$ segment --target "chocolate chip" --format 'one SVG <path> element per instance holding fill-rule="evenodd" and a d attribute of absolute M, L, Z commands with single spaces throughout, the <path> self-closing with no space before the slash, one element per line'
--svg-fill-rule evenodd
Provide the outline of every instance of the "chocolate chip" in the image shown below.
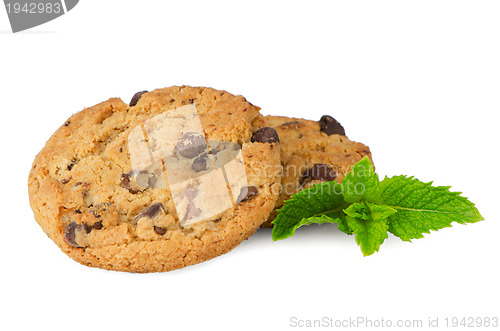
<path fill-rule="evenodd" d="M 63 125 L 67 127 L 68 126 L 69 126 L 71 122 L 69 121 L 68 121 Z"/>
<path fill-rule="evenodd" d="M 110 206 L 112 204 L 110 203 L 100 203 L 91 209 L 90 210 L 96 218 L 101 218 L 101 214 L 106 211 L 106 207 Z"/>
<path fill-rule="evenodd" d="M 167 229 L 166 228 L 162 228 L 160 227 L 154 226 L 154 231 L 159 235 L 164 235 L 167 231 Z"/>
<path fill-rule="evenodd" d="M 334 170 L 329 166 L 325 164 L 316 163 L 310 169 L 308 174 L 311 178 L 313 180 L 330 181 L 334 181 L 337 177 L 337 172 Z"/>
<path fill-rule="evenodd" d="M 134 222 L 137 222 L 138 219 L 145 217 L 151 219 L 158 215 L 161 211 L 162 209 L 165 210 L 163 205 L 161 202 L 157 202 L 144 209 L 143 211 L 134 218 Z"/>
<path fill-rule="evenodd" d="M 247 187 L 242 187 L 239 195 L 236 201 L 236 203 L 237 203 L 248 200 L 249 199 L 256 195 L 258 193 L 258 189 L 254 186 L 245 186 Z"/>
<path fill-rule="evenodd" d="M 103 226 L 102 221 L 98 221 L 100 222 L 96 222 L 93 226 L 93 229 L 95 229 L 99 230 L 103 228 Z"/>
<path fill-rule="evenodd" d="M 62 179 L 60 182 L 63 184 L 67 184 L 70 180 L 71 179 Z"/>
<path fill-rule="evenodd" d="M 64 238 L 66 242 L 70 245 L 74 247 L 79 247 L 75 240 L 76 234 L 77 233 L 75 233 L 79 226 L 76 222 L 72 222 L 66 226 L 64 233 Z"/>
<path fill-rule="evenodd" d="M 66 242 L 70 245 L 74 247 L 81 247 L 76 241 L 76 236 L 77 232 L 83 230 L 87 233 L 91 231 L 90 227 L 84 224 L 77 224 L 76 222 L 72 222 L 66 226 L 64 233 L 64 238 Z"/>
<path fill-rule="evenodd" d="M 322 116 L 319 122 L 320 126 L 322 132 L 326 133 L 329 136 L 333 134 L 345 135 L 345 131 L 342 125 L 336 120 L 332 117 L 328 115 L 323 115 L 325 116 Z"/>
<path fill-rule="evenodd" d="M 193 158 L 197 156 L 203 152 L 207 148 L 207 144 L 204 136 L 200 134 L 193 132 L 187 132 L 180 138 L 175 148 L 178 153 L 183 156 L 187 158 Z"/>
<path fill-rule="evenodd" d="M 149 92 L 145 90 L 146 91 L 143 91 L 135 93 L 131 100 L 129 104 L 130 107 L 135 106 L 141 98 L 143 94 Z"/>
<path fill-rule="evenodd" d="M 195 99 L 194 98 L 190 98 L 189 101 L 190 104 L 193 104 Z"/>
<path fill-rule="evenodd" d="M 185 216 L 185 220 L 189 220 L 199 216 L 201 214 L 201 210 L 194 205 L 195 204 L 191 202 L 188 206 L 187 211 Z"/>
<path fill-rule="evenodd" d="M 185 190 L 181 193 L 182 198 L 183 197 L 187 197 L 186 198 L 191 201 L 192 200 L 198 195 L 199 191 L 195 188 L 189 188 Z"/>
<path fill-rule="evenodd" d="M 192 169 L 197 172 L 203 171 L 207 169 L 207 163 L 208 155 L 206 154 L 202 154 L 195 159 L 192 164 Z"/>
<path fill-rule="evenodd" d="M 88 189 L 89 186 L 90 188 L 91 184 L 92 183 L 81 182 L 77 182 L 75 185 L 75 187 L 81 186 L 85 189 Z"/>
<path fill-rule="evenodd" d="M 263 127 L 255 132 L 252 137 L 251 140 L 253 142 L 266 143 L 270 143 L 279 142 L 279 138 L 278 134 L 275 129 L 274 129 L 270 127 Z"/>
<path fill-rule="evenodd" d="M 218 153 L 222 151 L 219 149 L 214 149 L 210 151 L 209 154 L 214 155 L 218 154 Z M 236 144 L 233 147 L 233 149 L 238 150 L 240 149 L 240 146 Z"/>
<path fill-rule="evenodd" d="M 131 174 L 129 173 L 123 173 L 121 174 L 120 183 L 123 188 L 129 189 L 131 180 L 130 181 Z"/>
<path fill-rule="evenodd" d="M 128 190 L 131 194 L 135 194 L 139 192 L 139 191 L 132 188 L 131 183 L 130 176 L 131 178 L 131 173 L 122 173 L 120 181 L 121 188 L 122 187 Z"/>

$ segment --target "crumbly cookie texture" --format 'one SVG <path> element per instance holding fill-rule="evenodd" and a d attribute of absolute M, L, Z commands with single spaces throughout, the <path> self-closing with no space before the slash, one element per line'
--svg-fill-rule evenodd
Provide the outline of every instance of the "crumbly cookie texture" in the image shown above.
<path fill-rule="evenodd" d="M 274 206 L 279 193 L 280 167 L 279 143 L 270 133 L 262 135 L 264 120 L 258 109 L 243 97 L 209 88 L 181 86 L 136 93 L 129 104 L 114 98 L 84 110 L 72 116 L 55 132 L 35 159 L 29 177 L 29 197 L 36 220 L 45 232 L 67 255 L 84 265 L 119 271 L 142 272 L 159 272 L 173 270 L 204 261 L 228 252 L 251 235 L 268 217 Z M 145 123 L 156 115 L 167 114 L 185 105 L 195 105 L 207 140 L 230 143 L 240 148 L 248 185 L 241 189 L 231 208 L 206 221 L 186 222 L 200 214 L 200 191 L 208 188 L 186 188 L 184 195 L 185 209 L 181 211 L 175 206 L 170 186 L 159 183 L 153 172 L 133 172 L 129 147 L 129 136 L 138 125 L 146 129 Z M 186 135 L 176 148 L 175 156 L 187 162 L 189 173 L 209 172 L 203 158 L 217 162 L 219 150 L 211 149 L 208 154 L 196 145 L 196 138 Z"/>
<path fill-rule="evenodd" d="M 344 127 L 330 116 L 326 115 L 317 121 L 277 116 L 265 116 L 266 124 L 276 130 L 279 136 L 281 144 L 281 161 L 283 168 L 281 183 L 281 191 L 274 210 L 271 214 L 269 220 L 261 226 L 270 228 L 278 210 L 284 205 L 284 201 L 288 199 L 294 194 L 317 183 L 328 181 L 336 181 L 340 183 L 344 177 L 350 170 L 351 166 L 367 155 L 371 160 L 370 148 L 361 143 L 353 142 L 346 137 Z"/>

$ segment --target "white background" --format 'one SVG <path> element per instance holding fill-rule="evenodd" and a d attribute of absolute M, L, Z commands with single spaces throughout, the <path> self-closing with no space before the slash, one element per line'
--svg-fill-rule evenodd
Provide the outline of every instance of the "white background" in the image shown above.
<path fill-rule="evenodd" d="M 4 7 L 0 7 L 0 93 L 2 157 L 1 214 L 0 330 L 34 330 L 157 329 L 290 330 L 290 318 L 313 319 L 328 317 L 340 320 L 359 317 L 374 319 L 424 319 L 438 317 L 442 327 L 446 317 L 500 317 L 498 187 L 500 84 L 500 1 L 252 1 L 245 4 L 235 1 L 109 1 L 85 0 L 61 18 L 22 33 L 12 34 Z M 378 172 L 382 175 L 406 174 L 441 185 L 449 185 L 474 201 L 486 220 L 477 224 L 453 226 L 407 244 L 391 235 L 376 255 L 363 257 L 352 236 L 341 234 L 334 225 L 302 227 L 293 238 L 273 243 L 268 230 L 261 230 L 228 254 L 204 263 L 164 274 L 128 274 L 83 267 L 62 254 L 36 224 L 28 203 L 27 179 L 31 163 L 52 133 L 73 113 L 114 96 L 128 102 L 136 91 L 182 84 L 208 86 L 242 95 L 262 109 L 262 113 L 318 119 L 323 114 L 331 114 L 343 124 L 350 139 L 370 145 Z"/>

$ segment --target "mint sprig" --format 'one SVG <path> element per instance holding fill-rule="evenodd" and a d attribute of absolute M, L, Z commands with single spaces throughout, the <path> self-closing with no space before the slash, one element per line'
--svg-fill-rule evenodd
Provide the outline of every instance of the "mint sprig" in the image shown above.
<path fill-rule="evenodd" d="M 462 224 L 479 222 L 484 219 L 475 206 L 458 192 L 450 192 L 450 187 L 438 186 L 422 182 L 412 177 L 402 176 L 386 177 L 380 182 L 369 159 L 365 158 L 351 167 L 351 171 L 347 174 L 341 184 L 334 182 L 325 182 L 304 190 L 292 196 L 279 211 L 278 215 L 273 222 L 272 237 L 274 241 L 292 237 L 298 227 L 311 224 L 337 223 L 339 230 L 347 234 L 354 234 L 357 243 L 365 256 L 373 254 L 388 237 L 388 231 L 405 241 L 422 238 L 424 233 L 450 226 L 453 221 Z"/>

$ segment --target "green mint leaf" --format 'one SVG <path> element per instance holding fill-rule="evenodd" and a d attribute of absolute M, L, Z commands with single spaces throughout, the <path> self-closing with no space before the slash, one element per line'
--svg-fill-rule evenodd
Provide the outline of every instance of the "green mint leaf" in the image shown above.
<path fill-rule="evenodd" d="M 352 233 L 348 228 L 343 211 L 348 205 L 343 198 L 341 185 L 335 182 L 325 182 L 320 184 L 317 184 L 310 188 L 293 195 L 279 211 L 278 215 L 273 222 L 274 226 L 272 232 L 272 237 L 274 241 L 284 239 L 292 236 L 297 228 L 301 226 L 316 223 L 320 224 L 325 223 L 338 223 L 338 228 L 342 231 L 348 234 Z"/>
<path fill-rule="evenodd" d="M 452 222 L 462 223 L 461 224 L 478 222 L 484 219 L 480 214 L 475 205 L 464 197 L 460 196 L 460 192 L 450 192 L 449 187 L 438 186 L 434 187 L 429 183 L 422 182 L 412 177 L 399 176 L 389 178 L 385 178 L 379 185 L 377 192 L 376 202 L 380 204 L 394 208 L 397 212 L 389 217 L 389 230 L 391 233 L 405 241 L 411 241 L 411 239 L 422 238 L 424 233 L 430 233 L 431 230 L 438 230 L 446 227 L 450 227 Z"/>
<path fill-rule="evenodd" d="M 272 236 L 275 241 L 292 236 L 298 227 L 315 223 L 337 223 L 340 230 L 348 234 L 355 234 L 355 239 L 365 256 L 373 254 L 388 237 L 388 231 L 406 241 L 417 238 L 422 238 L 424 233 L 450 226 L 452 222 L 463 223 L 472 223 L 484 220 L 475 205 L 457 192 L 450 192 L 450 187 L 434 187 L 429 183 L 424 183 L 412 177 L 398 176 L 387 178 L 380 182 L 369 159 L 365 158 L 354 165 L 341 184 L 334 182 L 327 182 L 313 186 L 294 195 L 285 204 L 274 221 Z"/>
<path fill-rule="evenodd" d="M 380 246 L 388 237 L 387 231 L 389 230 L 388 217 L 396 213 L 398 211 L 390 207 L 368 203 L 354 203 L 344 210 L 349 228 L 354 232 L 356 241 L 364 255 L 368 256 L 378 251 Z"/>
<path fill-rule="evenodd" d="M 378 175 L 375 172 L 372 164 L 368 157 L 366 157 L 361 160 L 351 167 L 351 171 L 345 176 L 342 182 L 343 194 L 345 201 L 352 203 L 360 202 L 365 199 L 370 200 L 376 192 L 378 187 L 379 181 Z"/>

